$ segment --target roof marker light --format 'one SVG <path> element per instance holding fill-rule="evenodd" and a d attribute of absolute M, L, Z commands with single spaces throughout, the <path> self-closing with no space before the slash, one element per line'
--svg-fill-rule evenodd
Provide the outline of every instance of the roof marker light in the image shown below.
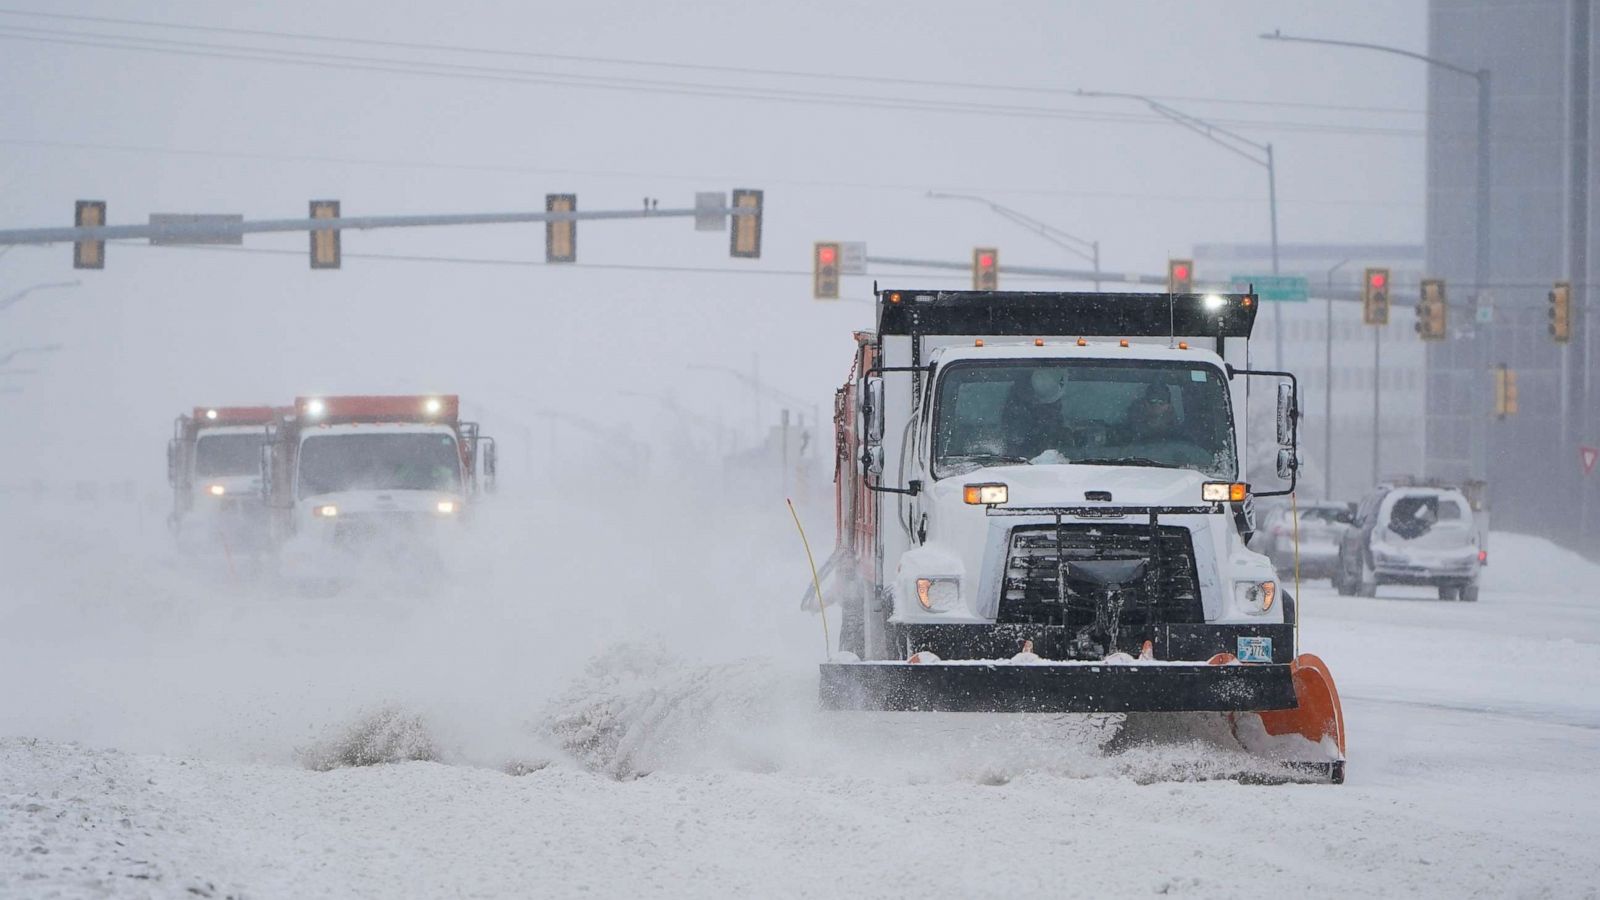
<path fill-rule="evenodd" d="M 1130 344 L 1129 340 L 1124 338 L 1119 341 L 1120 347 L 1125 348 L 1129 348 Z"/>
<path fill-rule="evenodd" d="M 1187 342 L 1180 341 L 1178 344 L 1178 350 L 1185 350 L 1189 349 Z"/>
<path fill-rule="evenodd" d="M 424 405 L 425 411 L 429 414 L 437 414 L 441 408 L 441 403 L 439 399 L 435 398 L 429 398 Z"/>
<path fill-rule="evenodd" d="M 209 420 L 216 420 L 218 417 L 218 413 L 216 409 L 208 409 L 205 414 L 205 418 Z"/>
<path fill-rule="evenodd" d="M 1076 342 L 1076 345 L 1080 347 L 1087 347 L 1088 343 L 1085 338 L 1079 337 Z"/>
<path fill-rule="evenodd" d="M 1203 298 L 1203 302 L 1206 309 L 1214 311 L 1220 309 L 1226 305 L 1226 299 L 1218 294 L 1208 294 Z"/>
<path fill-rule="evenodd" d="M 974 347 L 980 347 L 980 348 L 984 346 L 984 342 L 980 337 L 979 339 L 975 339 L 974 343 Z"/>
<path fill-rule="evenodd" d="M 1036 338 L 1034 341 L 1034 346 L 1039 347 L 1043 347 L 1045 342 L 1042 338 Z"/>
<path fill-rule="evenodd" d="M 308 415 L 316 417 L 322 415 L 325 411 L 325 405 L 323 401 L 319 399 L 311 399 L 306 404 L 306 411 Z"/>

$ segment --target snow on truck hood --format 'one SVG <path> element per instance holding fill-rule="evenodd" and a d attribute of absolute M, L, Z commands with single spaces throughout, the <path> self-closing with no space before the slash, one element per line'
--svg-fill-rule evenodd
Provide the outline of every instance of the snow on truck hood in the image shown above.
<path fill-rule="evenodd" d="M 933 489 L 936 496 L 954 495 L 959 501 L 963 485 L 978 483 L 1005 483 L 1008 487 L 1008 507 L 1083 505 L 1086 501 L 1085 493 L 1106 491 L 1111 494 L 1110 506 L 1197 506 L 1202 504 L 1201 484 L 1212 479 L 1195 470 L 1144 466 L 1049 464 L 1045 465 L 1012 465 L 987 467 L 939 480 Z"/>

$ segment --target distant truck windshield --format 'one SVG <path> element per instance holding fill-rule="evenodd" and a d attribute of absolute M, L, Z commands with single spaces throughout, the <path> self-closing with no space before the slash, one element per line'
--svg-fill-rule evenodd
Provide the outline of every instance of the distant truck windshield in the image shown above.
<path fill-rule="evenodd" d="M 195 453 L 195 474 L 201 477 L 214 477 L 259 474 L 261 466 L 261 449 L 267 440 L 266 430 L 262 428 L 261 432 L 203 435 L 197 439 Z"/>
<path fill-rule="evenodd" d="M 421 490 L 461 492 L 460 458 L 455 436 L 442 433 L 402 433 L 398 434 L 353 434 L 313 435 L 302 442 L 299 458 L 299 497 L 303 497 L 348 490 Z"/>
<path fill-rule="evenodd" d="M 1224 377 L 1216 367 L 1151 361 L 1111 363 L 1101 360 L 954 362 L 943 373 L 935 402 L 934 473 L 939 479 L 991 465 L 1037 464 L 1135 465 L 1193 469 L 1222 480 L 1235 480 L 1237 469 L 1232 417 Z"/>

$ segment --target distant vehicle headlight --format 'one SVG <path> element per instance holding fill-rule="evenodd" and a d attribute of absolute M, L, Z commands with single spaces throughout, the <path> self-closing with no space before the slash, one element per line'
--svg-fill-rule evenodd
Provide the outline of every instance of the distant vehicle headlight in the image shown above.
<path fill-rule="evenodd" d="M 207 487 L 207 493 L 213 496 L 220 497 L 226 494 L 226 488 L 220 484 L 212 484 Z"/>
<path fill-rule="evenodd" d="M 459 511 L 460 506 L 457 502 L 450 500 L 439 501 L 436 505 L 436 511 L 441 514 L 453 514 Z"/>
<path fill-rule="evenodd" d="M 321 518 L 333 518 L 338 516 L 339 512 L 337 505 L 328 504 L 316 506 L 313 511 L 314 516 Z"/>

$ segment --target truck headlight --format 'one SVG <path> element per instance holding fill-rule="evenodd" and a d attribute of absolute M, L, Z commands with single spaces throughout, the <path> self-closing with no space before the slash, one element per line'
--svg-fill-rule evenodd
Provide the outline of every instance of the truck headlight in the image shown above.
<path fill-rule="evenodd" d="M 1239 605 L 1244 612 L 1251 614 L 1263 614 L 1271 610 L 1276 598 L 1276 583 L 1272 581 L 1236 583 L 1236 597 Z"/>
<path fill-rule="evenodd" d="M 1208 482 L 1202 484 L 1202 502 L 1241 502 L 1245 500 L 1248 492 L 1248 485 L 1244 483 Z"/>
<path fill-rule="evenodd" d="M 321 518 L 332 518 L 337 517 L 339 511 L 336 505 L 329 504 L 316 506 L 313 510 L 313 516 Z"/>
<path fill-rule="evenodd" d="M 207 487 L 207 491 L 211 496 L 220 497 L 225 495 L 226 489 L 222 484 L 212 484 Z"/>
<path fill-rule="evenodd" d="M 952 578 L 920 578 L 916 580 L 917 598 L 924 609 L 934 612 L 945 612 L 955 607 L 959 600 L 959 580 Z"/>
<path fill-rule="evenodd" d="M 447 515 L 456 513 L 459 509 L 459 505 L 454 501 L 447 500 L 436 503 L 436 512 Z"/>
<path fill-rule="evenodd" d="M 1008 499 L 1008 489 L 1006 484 L 976 484 L 964 485 L 963 496 L 965 503 L 972 505 L 992 505 L 1005 504 Z"/>

